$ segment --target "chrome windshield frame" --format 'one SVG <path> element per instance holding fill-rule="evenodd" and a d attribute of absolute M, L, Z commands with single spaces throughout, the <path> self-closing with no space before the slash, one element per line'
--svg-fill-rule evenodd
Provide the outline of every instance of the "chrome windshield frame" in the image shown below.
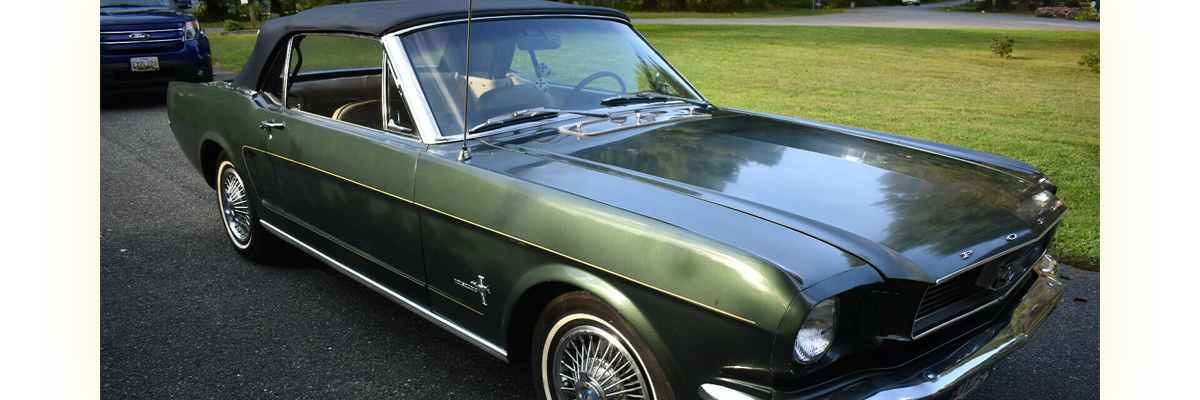
<path fill-rule="evenodd" d="M 404 94 L 404 101 L 408 106 L 421 140 L 425 144 L 438 143 L 440 132 L 430 107 L 416 77 L 415 71 L 410 62 L 407 53 L 395 34 L 390 34 L 381 39 L 390 62 L 393 78 Z"/>
<path fill-rule="evenodd" d="M 394 68 L 397 80 L 406 94 L 405 98 L 416 121 L 423 143 L 433 145 L 463 140 L 462 132 L 454 132 L 447 135 L 441 132 L 434 117 L 432 110 L 415 72 L 401 39 L 411 33 L 439 26 L 465 23 L 467 19 L 458 19 L 434 22 L 411 27 L 384 35 L 381 39 Z M 581 18 L 614 21 L 625 25 L 637 35 L 687 87 L 697 98 L 706 102 L 706 98 L 634 27 L 630 21 L 616 17 L 580 14 L 534 14 L 530 15 L 497 16 L 472 18 L 472 22 L 501 20 L 563 18 Z M 574 115 L 563 115 L 555 118 L 525 123 L 468 135 L 468 139 L 484 137 L 526 128 L 533 125 L 550 124 L 576 118 Z M 407 93 L 419 93 L 419 95 L 407 95 Z"/>

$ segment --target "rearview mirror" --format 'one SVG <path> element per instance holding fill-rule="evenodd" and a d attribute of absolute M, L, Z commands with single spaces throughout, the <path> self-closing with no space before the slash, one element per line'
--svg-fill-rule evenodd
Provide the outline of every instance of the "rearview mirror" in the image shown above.
<path fill-rule="evenodd" d="M 561 45 L 561 38 L 557 35 L 549 35 L 543 34 L 541 35 L 522 35 L 517 37 L 517 48 L 520 50 L 543 50 L 558 49 Z"/>

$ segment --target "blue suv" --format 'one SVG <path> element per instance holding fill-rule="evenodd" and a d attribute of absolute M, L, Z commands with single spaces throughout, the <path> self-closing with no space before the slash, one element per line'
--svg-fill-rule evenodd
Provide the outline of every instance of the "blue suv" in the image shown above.
<path fill-rule="evenodd" d="M 164 87 L 168 81 L 212 82 L 211 53 L 208 38 L 194 16 L 184 10 L 192 5 L 189 0 L 100 0 L 100 44 L 101 70 L 100 83 L 102 92 L 112 92 L 152 89 Z"/>

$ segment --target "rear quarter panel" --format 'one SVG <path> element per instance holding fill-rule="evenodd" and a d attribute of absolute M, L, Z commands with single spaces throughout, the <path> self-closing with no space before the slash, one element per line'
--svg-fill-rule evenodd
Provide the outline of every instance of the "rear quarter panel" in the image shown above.
<path fill-rule="evenodd" d="M 215 167 L 207 164 L 214 162 L 218 151 L 224 151 L 237 168 L 248 172 L 255 181 L 256 191 L 263 188 L 256 184 L 268 179 L 261 176 L 271 170 L 265 159 L 255 163 L 253 155 L 242 151 L 243 145 L 263 149 L 268 136 L 258 128 L 258 122 L 266 105 L 261 99 L 251 96 L 249 92 L 229 85 L 225 82 L 201 84 L 181 82 L 171 82 L 168 89 L 167 109 L 170 126 L 184 156 L 201 174 L 210 186 L 214 186 Z"/>
<path fill-rule="evenodd" d="M 169 124 L 176 139 L 184 155 L 197 171 L 204 173 L 201 156 L 201 145 L 206 141 L 214 141 L 229 154 L 233 154 L 230 136 L 237 136 L 230 133 L 231 121 L 239 118 L 221 118 L 238 109 L 248 108 L 249 98 L 242 94 L 226 88 L 211 85 L 171 82 L 168 87 L 167 108 Z"/>

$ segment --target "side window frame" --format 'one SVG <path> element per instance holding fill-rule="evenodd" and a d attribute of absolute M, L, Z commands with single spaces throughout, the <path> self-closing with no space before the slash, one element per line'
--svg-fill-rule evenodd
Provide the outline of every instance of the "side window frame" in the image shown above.
<path fill-rule="evenodd" d="M 300 76 L 293 69 L 293 55 L 298 53 L 301 57 L 299 61 L 301 68 L 304 64 L 303 52 L 296 49 L 305 37 L 336 37 L 372 41 L 380 44 L 381 61 L 387 57 L 387 51 L 380 38 L 360 34 L 315 32 L 299 32 L 288 39 L 288 52 L 285 61 L 286 62 L 284 80 L 284 102 L 285 108 L 296 110 L 328 119 L 332 119 L 330 117 L 302 109 L 292 108 L 297 105 L 303 107 L 303 104 L 294 104 L 290 102 L 292 85 L 297 82 L 292 82 L 294 76 Z M 380 71 L 380 85 L 384 85 L 384 78 L 382 74 L 384 70 L 383 63 L 378 64 Z M 382 130 L 382 128 L 377 128 L 354 124 L 371 129 Z M 323 73 L 327 71 L 318 69 L 314 72 Z"/>
<path fill-rule="evenodd" d="M 300 35 L 294 35 L 290 37 L 289 36 L 286 48 L 286 53 L 284 57 L 282 91 L 282 106 L 285 110 L 289 108 L 287 102 L 288 94 L 290 91 L 290 81 L 292 57 L 294 50 L 295 38 Z"/>
<path fill-rule="evenodd" d="M 282 62 L 281 75 L 281 98 L 266 90 L 268 84 L 265 79 L 258 90 L 268 102 L 281 108 L 358 127 L 386 133 L 391 136 L 404 138 L 425 144 L 425 134 L 421 128 L 423 124 L 415 116 L 414 107 L 419 107 L 423 98 L 415 98 L 404 89 L 408 86 L 401 82 L 407 78 L 401 69 L 395 68 L 389 42 L 395 40 L 395 35 L 387 35 L 382 38 L 351 34 L 312 32 L 302 32 L 291 35 L 277 52 L 282 52 L 282 60 L 278 53 L 272 62 L 272 70 L 276 63 Z M 381 67 L 381 105 L 380 109 L 382 128 L 364 126 L 301 110 L 292 110 L 289 103 L 289 94 L 292 80 L 293 57 L 298 38 L 306 36 L 336 36 L 381 42 L 382 48 L 380 63 Z M 396 125 L 391 117 L 393 93 L 387 85 L 396 84 L 395 92 L 399 94 L 400 98 L 398 103 L 410 120 L 409 126 Z M 405 56 L 403 61 L 408 61 Z M 418 97 L 422 96 L 418 91 Z"/>
<path fill-rule="evenodd" d="M 279 49 L 277 49 L 271 61 L 267 76 L 261 80 L 259 85 L 256 91 L 271 104 L 286 108 L 286 97 L 288 85 L 288 76 L 294 36 L 287 38 L 286 43 Z M 278 97 L 268 88 L 270 84 L 275 78 L 275 67 L 282 61 L 283 64 L 280 73 L 280 93 Z M 281 60 L 279 52 L 283 52 Z"/>

